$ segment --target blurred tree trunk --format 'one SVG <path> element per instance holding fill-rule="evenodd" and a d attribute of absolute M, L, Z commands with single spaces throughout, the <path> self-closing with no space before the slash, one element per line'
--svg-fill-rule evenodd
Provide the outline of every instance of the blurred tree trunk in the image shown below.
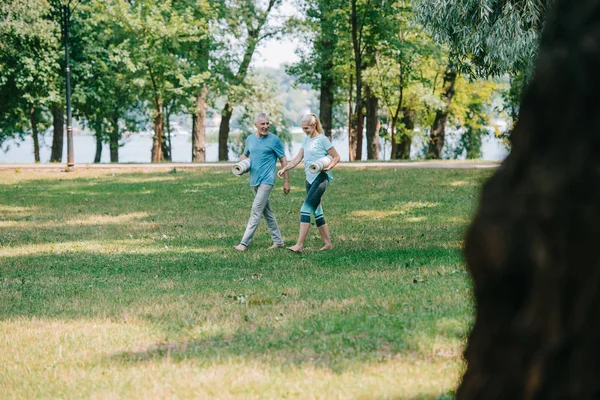
<path fill-rule="evenodd" d="M 102 150 L 103 148 L 102 133 L 99 129 L 95 132 L 96 146 L 95 155 L 94 159 L 94 163 L 100 163 L 101 161 Z"/>
<path fill-rule="evenodd" d="M 207 105 L 206 103 L 208 90 L 205 84 L 196 98 L 195 107 L 195 113 L 193 117 L 192 153 L 192 162 L 206 162 L 206 109 Z"/>
<path fill-rule="evenodd" d="M 483 187 L 477 212 L 466 235 L 465 254 L 468 270 L 472 278 L 475 303 L 475 321 L 465 350 L 466 370 L 456 396 L 457 400 L 498 399 L 548 400 L 600 398 L 600 263 L 600 254 L 597 249 L 600 231 L 600 127 L 596 110 L 600 110 L 600 51 L 600 3 L 595 0 L 555 0 L 543 34 L 533 76 L 521 99 L 519 117 L 512 134 L 513 144 L 510 154 Z"/>
<path fill-rule="evenodd" d="M 399 136 L 398 149 L 397 158 L 406 160 L 410 159 L 410 151 L 412 143 L 412 132 L 415 127 L 416 111 L 404 108 L 402 110 L 402 122 L 404 126 L 403 132 Z"/>
<path fill-rule="evenodd" d="M 321 79 L 320 96 L 320 118 L 325 135 L 328 139 L 332 140 L 333 112 L 333 106 L 334 96 L 333 92 L 334 88 L 334 84 L 333 80 L 329 78 L 324 78 L 322 75 Z"/>
<path fill-rule="evenodd" d="M 362 26 L 359 25 L 357 10 L 357 0 L 351 0 L 351 32 L 354 55 L 356 91 L 356 105 L 353 120 L 352 118 L 354 135 L 350 139 L 350 146 L 352 151 L 350 153 L 350 161 L 358 160 L 362 160 L 363 127 L 364 129 L 363 91 L 362 72 L 363 68 L 362 37 Z"/>
<path fill-rule="evenodd" d="M 53 123 L 53 139 L 51 153 L 50 162 L 62 162 L 63 151 L 64 133 L 64 111 L 62 107 L 59 103 L 52 103 Z"/>
<path fill-rule="evenodd" d="M 113 128 L 110 134 L 109 144 L 110 152 L 110 163 L 119 163 L 119 140 L 120 136 L 119 123 L 119 118 L 116 114 L 113 118 Z"/>
<path fill-rule="evenodd" d="M 168 161 L 172 160 L 171 154 L 172 150 L 171 134 L 170 119 L 170 115 L 168 106 L 163 106 L 164 123 L 166 134 L 166 136 L 163 132 L 162 148 L 163 160 Z"/>
<path fill-rule="evenodd" d="M 355 146 L 356 136 L 353 121 L 354 117 L 353 112 L 353 88 L 354 82 L 352 74 L 350 77 L 349 94 L 349 98 L 348 102 L 349 106 L 348 117 L 348 129 L 349 151 L 349 160 L 351 161 L 355 159 Z"/>
<path fill-rule="evenodd" d="M 32 136 L 34 147 L 34 159 L 36 163 L 40 163 L 40 151 L 38 129 L 37 119 L 35 114 L 36 110 L 35 106 L 31 103 L 29 110 L 31 127 L 32 129 Z"/>
<path fill-rule="evenodd" d="M 428 149 L 426 157 L 429 159 L 440 159 L 441 154 L 445 141 L 445 130 L 449 112 L 449 108 L 455 93 L 455 85 L 457 77 L 457 72 L 453 61 L 450 60 L 445 72 L 443 86 L 444 90 L 443 95 L 444 108 L 437 111 L 431 130 Z"/>
<path fill-rule="evenodd" d="M 380 124 L 378 116 L 378 112 L 379 104 L 378 99 L 372 91 L 370 86 L 366 84 L 367 110 L 366 124 L 367 148 L 367 160 L 377 160 L 380 158 L 379 139 L 379 132 Z"/>

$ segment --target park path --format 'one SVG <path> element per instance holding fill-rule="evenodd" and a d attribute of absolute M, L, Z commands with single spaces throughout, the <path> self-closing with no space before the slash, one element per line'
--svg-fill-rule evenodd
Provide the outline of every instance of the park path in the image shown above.
<path fill-rule="evenodd" d="M 335 167 L 352 168 L 425 168 L 450 169 L 478 169 L 495 168 L 499 166 L 499 162 L 485 161 L 455 160 L 443 160 L 439 161 L 400 161 L 378 162 L 341 162 Z M 208 163 L 132 163 L 112 164 L 108 163 L 90 164 L 76 164 L 75 169 L 109 169 L 113 170 L 126 169 L 137 169 L 154 170 L 178 168 L 230 168 L 236 163 L 230 162 L 212 162 Z M 44 163 L 46 164 L 18 163 L 4 164 L 0 163 L 0 170 L 28 169 L 39 170 L 64 170 L 67 164 L 61 163 Z"/>

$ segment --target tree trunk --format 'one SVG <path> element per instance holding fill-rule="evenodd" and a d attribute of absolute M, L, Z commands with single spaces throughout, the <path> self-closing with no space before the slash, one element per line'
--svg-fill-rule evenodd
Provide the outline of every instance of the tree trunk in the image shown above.
<path fill-rule="evenodd" d="M 356 81 L 356 101 L 354 125 L 354 129 L 356 136 L 356 141 L 353 146 L 355 158 L 351 159 L 352 162 L 355 159 L 360 161 L 362 158 L 362 150 L 364 119 L 363 113 L 362 72 L 363 67 L 361 35 L 362 37 L 362 26 L 358 26 L 357 4 L 357 0 L 351 0 L 351 29 L 354 57 Z"/>
<path fill-rule="evenodd" d="M 40 163 L 40 152 L 38 132 L 38 127 L 35 113 L 36 109 L 34 105 L 30 105 L 30 120 L 32 131 L 32 135 L 34 146 L 34 159 L 36 163 Z"/>
<path fill-rule="evenodd" d="M 398 145 L 396 142 L 396 131 L 397 125 L 398 115 L 393 115 L 391 118 L 391 145 L 390 158 L 391 160 L 396 159 L 397 159 L 398 149 Z"/>
<path fill-rule="evenodd" d="M 100 163 L 101 161 L 102 150 L 103 150 L 102 132 L 101 128 L 97 128 L 95 132 L 96 144 L 96 148 L 94 160 L 94 163 Z"/>
<path fill-rule="evenodd" d="M 444 108 L 437 110 L 434 122 L 431 128 L 429 145 L 426 158 L 431 159 L 439 159 L 445 142 L 445 129 L 451 102 L 455 92 L 455 85 L 457 76 L 457 72 L 455 68 L 454 64 L 451 60 L 446 69 L 444 76 L 444 81 L 443 85 L 444 89 L 443 96 Z"/>
<path fill-rule="evenodd" d="M 353 117 L 354 119 L 353 110 L 353 86 L 354 82 L 352 74 L 350 77 L 349 93 L 349 97 L 348 128 L 349 152 L 349 160 L 351 161 L 355 159 L 355 143 L 356 139 L 355 132 L 353 126 Z"/>
<path fill-rule="evenodd" d="M 327 138 L 331 140 L 332 138 L 333 114 L 333 106 L 334 96 L 333 92 L 334 84 L 331 79 L 324 79 L 322 74 L 321 80 L 320 95 L 320 117 L 324 133 Z"/>
<path fill-rule="evenodd" d="M 219 131 L 219 161 L 228 161 L 228 137 L 230 129 L 230 121 L 232 116 L 233 110 L 232 106 L 228 103 L 223 107 Z"/>
<path fill-rule="evenodd" d="M 402 159 L 406 160 L 410 159 L 410 151 L 412 143 L 412 132 L 415 126 L 416 111 L 404 108 L 402 110 L 402 122 L 404 126 L 403 132 L 399 136 L 398 151 L 397 155 L 398 159 Z"/>
<path fill-rule="evenodd" d="M 278 0 L 269 0 L 266 11 L 260 14 L 255 26 L 248 26 L 247 37 L 248 41 L 244 55 L 238 71 L 233 80 L 234 84 L 239 85 L 243 83 L 246 77 L 253 55 L 258 44 L 261 39 L 260 34 L 265 23 L 270 13 Z M 223 109 L 221 121 L 219 129 L 219 161 L 228 161 L 228 149 L 227 145 L 230 128 L 230 122 L 234 106 L 234 99 L 228 98 L 227 103 Z"/>
<path fill-rule="evenodd" d="M 119 125 L 119 119 L 116 115 L 113 119 L 113 128 L 110 134 L 109 144 L 110 152 L 110 163 L 119 163 L 119 140 L 120 136 Z"/>
<path fill-rule="evenodd" d="M 152 151 L 152 155 L 151 162 L 159 162 L 163 160 L 162 149 L 163 128 L 162 113 L 162 98 L 156 94 L 155 98 L 154 123 L 154 133 Z"/>
<path fill-rule="evenodd" d="M 168 111 L 168 107 L 163 107 L 164 123 L 166 134 L 166 136 L 163 132 L 162 148 L 163 160 L 168 161 L 172 160 L 171 154 L 172 150 L 171 134 L 170 123 L 170 116 Z"/>
<path fill-rule="evenodd" d="M 379 132 L 380 124 L 378 116 L 378 99 L 372 91 L 369 85 L 366 86 L 367 108 L 367 122 L 366 126 L 367 144 L 367 160 L 379 160 L 380 156 L 379 141 Z"/>
<path fill-rule="evenodd" d="M 600 342 L 600 324 L 596 321 L 600 311 L 600 253 L 597 248 L 600 235 L 600 139 L 598 128 L 598 114 L 591 110 L 600 110 L 597 46 L 600 41 L 600 23 L 597 0 L 555 0 L 542 35 L 533 78 L 521 98 L 519 116 L 512 135 L 513 140 L 511 153 L 482 187 L 478 209 L 466 236 L 465 251 L 467 267 L 472 279 L 475 310 L 475 318 L 464 355 L 466 370 L 456 394 L 456 400 L 489 399 L 557 400 L 562 399 L 597 399 L 600 395 Z"/>
<path fill-rule="evenodd" d="M 321 14 L 320 25 L 321 31 L 318 42 L 314 45 L 321 57 L 320 80 L 320 103 L 319 108 L 320 118 L 325 136 L 332 140 L 334 94 L 335 82 L 331 72 L 334 66 L 333 53 L 336 44 L 332 38 L 336 36 L 331 27 L 333 22 L 328 18 L 330 12 L 325 2 L 318 2 L 321 8 Z"/>
<path fill-rule="evenodd" d="M 195 113 L 193 117 L 192 153 L 192 162 L 206 162 L 206 111 L 207 105 L 206 103 L 208 90 L 205 84 L 196 98 L 195 107 Z"/>
<path fill-rule="evenodd" d="M 63 151 L 64 133 L 64 111 L 59 103 L 52 103 L 53 121 L 53 138 L 50 162 L 62 162 Z"/>

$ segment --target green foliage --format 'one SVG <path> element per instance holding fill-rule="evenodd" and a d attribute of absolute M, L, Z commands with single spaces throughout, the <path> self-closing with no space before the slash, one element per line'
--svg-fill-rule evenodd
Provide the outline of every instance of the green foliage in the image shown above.
<path fill-rule="evenodd" d="M 482 77 L 497 76 L 507 73 L 530 73 L 537 50 L 539 35 L 542 29 L 551 0 L 507 0 L 503 1 L 489 0 L 415 0 L 415 7 L 419 21 L 427 28 L 435 40 L 447 44 L 458 57 L 464 60 L 469 59 L 472 64 L 473 72 Z"/>
<path fill-rule="evenodd" d="M 278 93 L 278 88 L 275 83 L 267 77 L 260 77 L 253 75 L 246 77 L 248 88 L 254 88 L 243 94 L 238 94 L 246 98 L 241 113 L 237 118 L 240 131 L 231 138 L 231 148 L 235 154 L 240 155 L 243 151 L 245 145 L 245 141 L 248 136 L 255 133 L 254 120 L 256 114 L 263 112 L 267 113 L 271 119 L 270 132 L 276 134 L 291 150 L 291 134 L 289 130 L 290 125 L 284 114 L 284 108 L 282 102 L 277 99 Z"/>
<path fill-rule="evenodd" d="M 60 42 L 59 27 L 51 18 L 51 10 L 47 2 L 42 0 L 7 0 L 0 3 L 0 143 L 5 139 L 32 130 L 29 118 L 31 107 L 36 108 L 36 120 L 41 123 L 40 129 L 44 129 L 48 114 L 41 109 L 48 109 L 50 102 L 58 100 L 60 94 L 58 90 Z"/>

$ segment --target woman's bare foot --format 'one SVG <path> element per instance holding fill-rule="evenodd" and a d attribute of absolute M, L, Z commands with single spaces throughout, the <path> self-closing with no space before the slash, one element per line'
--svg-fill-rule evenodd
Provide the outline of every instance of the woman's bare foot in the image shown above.
<path fill-rule="evenodd" d="M 333 249 L 333 246 L 331 245 L 327 245 L 323 246 L 320 250 L 320 251 L 324 251 Z"/>
<path fill-rule="evenodd" d="M 245 251 L 247 250 L 247 246 L 244 245 L 240 243 L 240 244 L 237 245 L 233 247 L 235 250 L 240 251 Z"/>
<path fill-rule="evenodd" d="M 304 249 L 305 248 L 301 245 L 296 244 L 296 245 L 288 247 L 286 248 L 289 250 L 296 253 L 301 253 Z"/>
<path fill-rule="evenodd" d="M 282 244 L 276 244 L 274 243 L 273 245 L 268 248 L 271 249 L 275 249 L 284 247 L 284 246 L 283 242 Z"/>

